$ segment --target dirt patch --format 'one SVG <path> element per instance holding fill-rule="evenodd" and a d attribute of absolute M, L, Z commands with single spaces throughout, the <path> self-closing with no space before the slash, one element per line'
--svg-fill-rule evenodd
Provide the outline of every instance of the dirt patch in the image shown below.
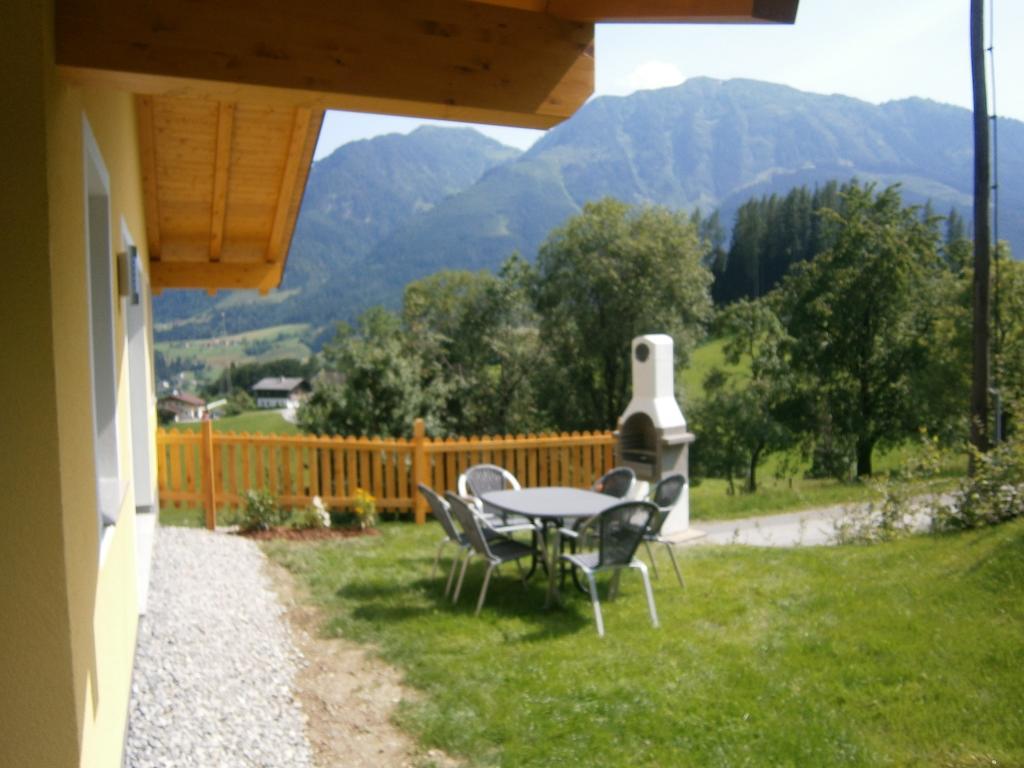
<path fill-rule="evenodd" d="M 269 530 L 261 531 L 237 532 L 237 535 L 261 541 L 274 540 L 280 539 L 294 541 L 314 541 L 340 539 L 344 539 L 362 536 L 374 536 L 379 535 L 379 531 L 375 529 L 340 529 L 330 528 L 308 529 L 295 529 L 284 527 L 277 527 Z"/>
<path fill-rule="evenodd" d="M 413 700 L 419 694 L 403 685 L 400 672 L 374 656 L 372 649 L 342 638 L 322 638 L 320 631 L 323 615 L 304 598 L 300 588 L 288 570 L 267 560 L 267 569 L 291 628 L 294 643 L 306 660 L 296 679 L 297 696 L 308 719 L 306 733 L 313 750 L 316 765 L 322 768 L 345 766 L 352 768 L 422 768 L 426 766 L 456 768 L 463 765 L 440 750 L 422 750 L 410 736 L 393 724 L 391 718 L 400 700 Z"/>

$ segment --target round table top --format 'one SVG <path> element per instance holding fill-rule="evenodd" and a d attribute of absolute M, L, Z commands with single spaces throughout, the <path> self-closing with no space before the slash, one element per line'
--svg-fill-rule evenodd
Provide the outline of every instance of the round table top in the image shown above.
<path fill-rule="evenodd" d="M 566 487 L 538 487 L 518 490 L 494 491 L 482 494 L 481 499 L 486 503 L 506 512 L 539 519 L 561 519 L 591 517 L 624 500 L 589 490 Z"/>

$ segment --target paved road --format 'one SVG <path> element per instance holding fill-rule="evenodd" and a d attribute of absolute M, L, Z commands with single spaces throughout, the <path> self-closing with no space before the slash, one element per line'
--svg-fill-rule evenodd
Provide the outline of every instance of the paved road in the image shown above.
<path fill-rule="evenodd" d="M 830 545 L 835 543 L 836 522 L 853 509 L 863 511 L 866 506 L 839 505 L 831 507 L 806 510 L 799 512 L 723 521 L 692 521 L 690 531 L 683 535 L 695 544 L 742 544 L 754 546 L 779 547 Z M 922 505 L 919 512 L 912 519 L 913 528 L 918 531 L 928 530 L 931 518 Z M 952 500 L 944 495 L 940 501 L 947 504 Z M 697 530 L 704 533 L 703 537 L 696 537 Z"/>
<path fill-rule="evenodd" d="M 844 506 L 807 510 L 801 512 L 755 517 L 725 521 L 696 521 L 690 526 L 706 533 L 697 543 L 718 544 L 743 544 L 757 546 L 783 547 L 823 545 L 832 543 L 835 522 L 840 518 L 845 510 Z"/>

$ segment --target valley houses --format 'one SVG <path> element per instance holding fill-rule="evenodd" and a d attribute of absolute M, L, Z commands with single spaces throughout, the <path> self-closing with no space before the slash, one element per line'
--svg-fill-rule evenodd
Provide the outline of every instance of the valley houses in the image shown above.
<path fill-rule="evenodd" d="M 545 128 L 570 116 L 592 93 L 595 21 L 793 22 L 797 0 L 490 0 L 294 0 L 284 3 L 93 0 L 9 0 L 0 23 L 2 99 L 0 134 L 5 151 L 0 198 L 2 344 L 5 360 L 2 455 L 3 527 L 0 544 L 0 765 L 18 767 L 120 766 L 128 712 L 134 648 L 144 599 L 147 542 L 158 507 L 155 454 L 156 405 L 152 359 L 151 293 L 173 288 L 270 290 L 279 283 L 324 109 L 333 108 Z"/>

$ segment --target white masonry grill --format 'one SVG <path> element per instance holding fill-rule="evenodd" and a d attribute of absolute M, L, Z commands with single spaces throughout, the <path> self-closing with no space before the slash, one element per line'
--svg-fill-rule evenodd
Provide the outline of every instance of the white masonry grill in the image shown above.
<path fill-rule="evenodd" d="M 673 342 L 670 336 L 663 334 L 651 334 L 634 338 L 632 344 L 632 398 L 619 420 L 616 435 L 616 464 L 634 469 L 638 479 L 653 484 L 666 475 L 678 472 L 687 477 L 687 486 L 663 529 L 665 534 L 687 529 L 689 520 L 689 492 L 688 449 L 695 436 L 687 430 L 687 424 L 675 396 Z"/>

